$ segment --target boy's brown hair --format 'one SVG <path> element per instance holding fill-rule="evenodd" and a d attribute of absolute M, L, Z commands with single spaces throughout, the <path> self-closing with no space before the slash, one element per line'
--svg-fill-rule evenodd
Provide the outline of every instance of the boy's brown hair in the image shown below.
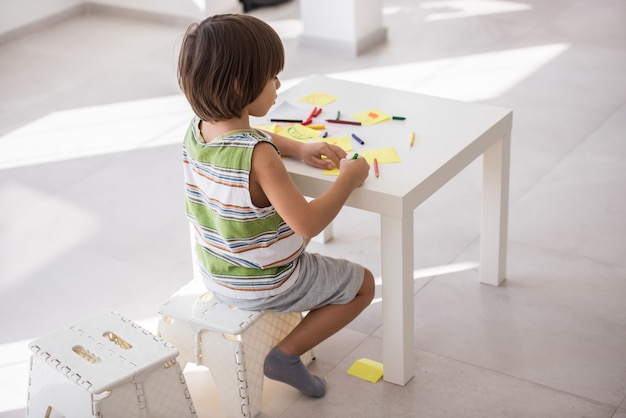
<path fill-rule="evenodd" d="M 267 82 L 281 71 L 284 65 L 284 49 L 279 36 L 268 24 L 250 15 L 226 14 L 209 17 L 198 24 L 192 24 L 187 30 L 183 39 L 178 62 L 178 81 L 180 86 L 196 115 L 203 120 L 218 121 L 241 117 L 243 109 L 260 95 Z"/>

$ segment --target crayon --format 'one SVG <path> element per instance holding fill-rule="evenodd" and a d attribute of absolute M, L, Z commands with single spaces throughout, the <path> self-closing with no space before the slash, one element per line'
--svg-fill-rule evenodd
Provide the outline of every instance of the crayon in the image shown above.
<path fill-rule="evenodd" d="M 273 118 L 269 120 L 273 122 L 282 122 L 297 123 L 301 123 L 304 122 L 300 119 L 287 119 L 277 118 Z"/>
<path fill-rule="evenodd" d="M 332 123 L 345 124 L 361 126 L 361 122 L 355 121 L 350 121 L 334 119 L 326 119 L 326 122 Z"/>
<path fill-rule="evenodd" d="M 362 145 L 366 144 L 364 142 L 364 141 L 355 134 L 352 134 L 352 137 L 358 142 Z"/>

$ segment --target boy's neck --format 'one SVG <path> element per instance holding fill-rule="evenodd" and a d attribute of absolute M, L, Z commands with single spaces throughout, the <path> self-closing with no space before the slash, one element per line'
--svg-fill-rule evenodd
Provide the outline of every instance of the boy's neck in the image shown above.
<path fill-rule="evenodd" d="M 219 136 L 232 131 L 250 129 L 249 118 L 247 113 L 240 118 L 236 118 L 223 121 L 213 122 L 209 122 L 202 120 L 200 127 L 201 134 L 206 143 L 210 142 L 215 138 Z"/>

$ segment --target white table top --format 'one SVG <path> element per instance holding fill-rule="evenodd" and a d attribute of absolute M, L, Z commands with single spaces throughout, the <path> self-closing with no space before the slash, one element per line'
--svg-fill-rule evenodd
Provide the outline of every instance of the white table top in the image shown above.
<path fill-rule="evenodd" d="M 314 74 L 280 94 L 274 109 L 285 101 L 296 106 L 313 107 L 298 101 L 311 93 L 319 92 L 338 96 L 334 102 L 323 107 L 323 111 L 312 124 L 323 124 L 333 131 L 331 136 L 350 135 L 354 133 L 364 140 L 365 146 L 353 141 L 353 152 L 374 149 L 392 147 L 396 149 L 402 161 L 398 163 L 380 164 L 380 176 L 376 178 L 372 169 L 368 178 L 362 186 L 354 191 L 346 203 L 350 206 L 398 218 L 406 216 L 450 179 L 479 156 L 496 141 L 511 131 L 512 123 L 512 110 L 487 105 L 463 102 L 340 80 Z M 291 159 L 284 159 L 285 165 L 303 194 L 310 197 L 316 197 L 327 189 L 337 177 L 324 174 L 321 170 Z M 339 109 L 342 119 L 353 120 L 350 114 L 376 109 L 388 114 L 407 117 L 405 121 L 389 121 L 367 126 L 338 125 L 326 123 L 324 119 L 334 119 Z M 412 130 L 416 133 L 413 147 L 408 146 Z M 267 117 L 254 120 L 254 124 L 270 121 Z"/>

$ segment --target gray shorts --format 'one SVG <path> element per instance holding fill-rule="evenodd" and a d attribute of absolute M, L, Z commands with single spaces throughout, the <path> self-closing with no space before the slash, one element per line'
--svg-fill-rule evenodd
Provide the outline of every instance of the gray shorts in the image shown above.
<path fill-rule="evenodd" d="M 364 267 L 355 263 L 342 259 L 336 259 L 313 253 L 304 252 L 300 257 L 300 277 L 288 290 L 280 294 L 260 299 L 237 299 L 215 294 L 218 299 L 225 303 L 246 310 L 261 310 L 277 312 L 299 312 L 311 310 L 330 304 L 346 304 L 353 300 L 361 286 L 364 278 Z"/>

